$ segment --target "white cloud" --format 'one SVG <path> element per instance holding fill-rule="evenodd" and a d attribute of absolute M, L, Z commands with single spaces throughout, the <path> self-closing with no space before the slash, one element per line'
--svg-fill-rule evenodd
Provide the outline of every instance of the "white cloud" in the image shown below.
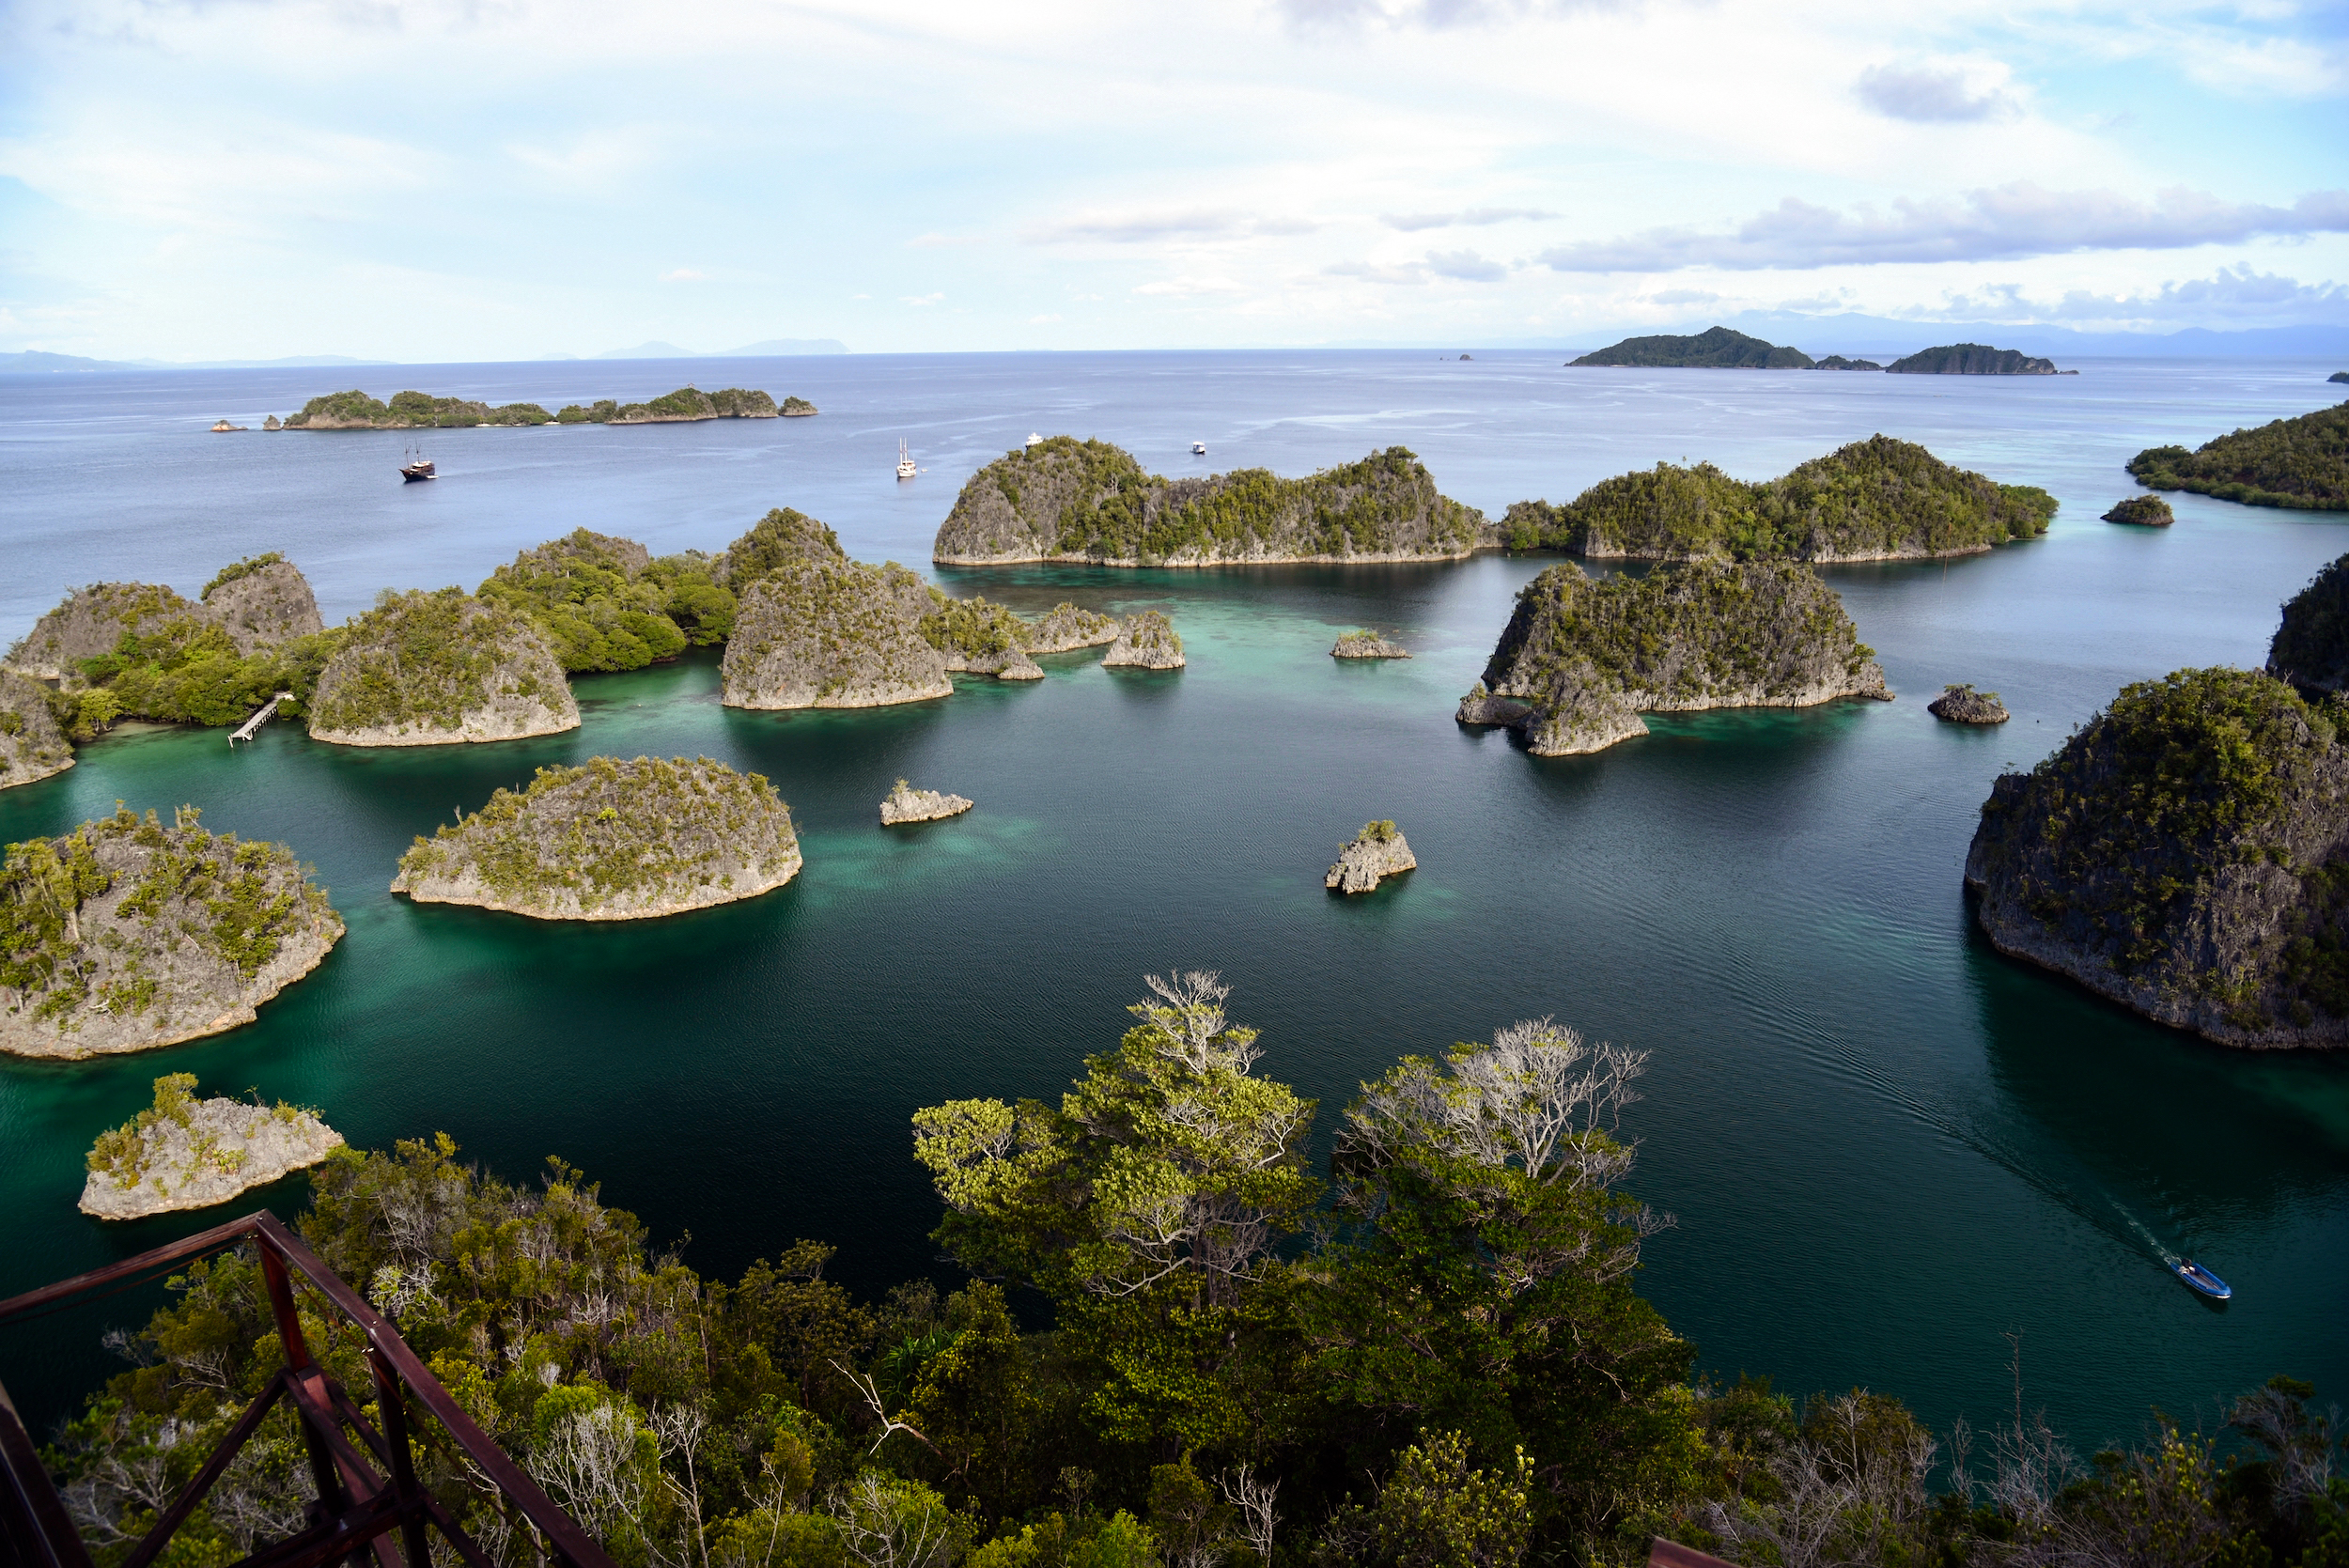
<path fill-rule="evenodd" d="M 2014 96 L 1995 85 L 1982 84 L 1964 69 L 1920 67 L 1906 69 L 1881 64 L 1862 71 L 1855 86 L 1859 97 L 1868 107 L 1888 117 L 1918 123 L 1959 123 L 2008 118 L 2021 112 Z"/>
<path fill-rule="evenodd" d="M 1322 269 L 1323 274 L 1389 285 L 1420 286 L 1438 278 L 1465 282 L 1491 283 L 1504 280 L 1512 271 L 1509 265 L 1486 258 L 1470 250 L 1447 253 L 1428 252 L 1422 260 L 1393 263 L 1346 262 L 1333 263 Z"/>
<path fill-rule="evenodd" d="M 909 306 L 925 307 L 942 303 L 946 297 L 942 291 L 921 296 L 901 296 L 901 303 Z"/>
<path fill-rule="evenodd" d="M 1501 281 L 1508 275 L 1509 268 L 1504 264 L 1485 258 L 1471 251 L 1439 253 L 1430 251 L 1426 259 L 1427 268 L 1438 276 L 1455 280 L 1490 283 Z"/>
<path fill-rule="evenodd" d="M 1310 232 L 1319 225 L 1298 218 L 1263 217 L 1243 211 L 1203 210 L 1085 214 L 1029 227 L 1021 237 L 1033 244 L 1092 242 L 1121 243 L 1154 243 L 1185 239 L 1240 239 L 1263 236 L 1285 236 Z"/>
<path fill-rule="evenodd" d="M 1556 271 L 1569 272 L 1662 272 L 1700 266 L 1735 270 L 1813 268 L 1831 265 L 2011 259 L 2092 250 L 2164 249 L 2241 241 L 2256 237 L 2349 232 L 2349 189 L 2311 193 L 2289 208 L 2222 201 L 2209 194 L 2173 188 L 2147 204 L 2107 191 L 2056 192 L 2019 182 L 1951 199 L 1896 199 L 1886 213 L 1864 202 L 1846 213 L 1789 197 L 1727 233 L 1660 227 L 1613 241 L 1579 242 L 1544 251 L 1538 259 Z"/>
<path fill-rule="evenodd" d="M 1135 287 L 1131 291 L 1135 295 L 1184 298 L 1206 295 L 1245 293 L 1246 289 L 1242 284 L 1229 278 L 1179 276 L 1175 278 L 1155 281 Z"/>
<path fill-rule="evenodd" d="M 660 281 L 666 283 L 685 283 L 708 281 L 708 276 L 707 272 L 690 268 L 677 268 L 660 274 Z"/>
<path fill-rule="evenodd" d="M 1947 296 L 1932 314 L 1947 318 L 2174 325 L 2180 319 L 2280 324 L 2349 321 L 2349 287 L 2329 282 L 2313 285 L 2244 266 L 2222 268 L 2207 278 L 2168 281 L 2153 290 L 2136 293 L 2071 289 L 2052 301 L 2032 301 L 2024 285 L 2008 283 Z"/>
<path fill-rule="evenodd" d="M 1560 214 L 1547 210 L 1490 207 L 1470 209 L 1455 211 L 1380 215 L 1379 221 L 1387 226 L 1404 232 L 1415 232 L 1450 226 L 1480 226 L 1516 220 L 1534 221 L 1557 218 Z"/>

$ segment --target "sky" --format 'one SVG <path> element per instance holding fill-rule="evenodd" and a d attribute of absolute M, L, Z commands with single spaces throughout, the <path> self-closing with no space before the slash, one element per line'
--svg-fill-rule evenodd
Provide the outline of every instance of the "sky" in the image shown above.
<path fill-rule="evenodd" d="M 0 0 L 0 349 L 183 360 L 335 353 L 428 363 L 587 355 L 652 339 L 711 352 L 774 338 L 838 338 L 856 352 L 1590 342 L 1756 309 L 2146 331 L 2349 322 L 2349 0 L 1196 0 L 1146 7 L 1066 0 L 881 0 L 852 6 L 565 0 Z"/>

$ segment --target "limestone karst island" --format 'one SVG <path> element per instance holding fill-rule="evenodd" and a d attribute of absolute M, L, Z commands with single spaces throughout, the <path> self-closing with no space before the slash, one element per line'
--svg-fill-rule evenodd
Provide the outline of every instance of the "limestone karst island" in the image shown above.
<path fill-rule="evenodd" d="M 249 1190 L 321 1162 L 345 1141 L 314 1111 L 280 1101 L 273 1106 L 226 1097 L 195 1099 L 196 1077 L 183 1072 L 155 1079 L 153 1104 L 131 1121 L 101 1135 L 86 1158 L 87 1173 L 78 1208 L 96 1219 L 120 1220 L 219 1205 Z"/>

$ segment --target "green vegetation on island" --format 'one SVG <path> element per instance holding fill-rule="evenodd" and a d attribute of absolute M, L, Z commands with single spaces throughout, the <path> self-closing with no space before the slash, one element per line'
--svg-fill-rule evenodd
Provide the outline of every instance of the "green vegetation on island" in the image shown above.
<path fill-rule="evenodd" d="M 1459 706 L 1460 722 L 1506 726 L 1521 733 L 1536 755 L 1591 753 L 1648 731 L 1640 713 L 1738 706 L 1804 706 L 1851 695 L 1889 700 L 1882 672 L 1832 589 L 1808 566 L 1791 563 L 1701 561 L 1655 568 L 1642 576 L 1595 581 L 1570 562 L 1548 567 L 1523 589 L 1481 679 Z"/>
<path fill-rule="evenodd" d="M 2190 491 L 2247 505 L 2307 510 L 2349 510 L 2349 401 L 2335 407 L 2217 438 L 2192 452 L 2175 444 L 2145 449 L 2129 461 L 2126 472 L 2151 489 Z"/>
<path fill-rule="evenodd" d="M 414 843 L 402 858 L 392 890 L 420 902 L 459 903 L 551 920 L 612 920 L 657 917 L 754 896 L 789 881 L 802 861 L 787 808 L 765 776 L 740 773 L 707 758 L 664 760 L 641 756 L 630 761 L 599 756 L 572 768 L 546 768 L 521 792 L 499 788 L 483 809 Z"/>
<path fill-rule="evenodd" d="M 1643 1252 L 1670 1225 L 1631 1192 L 1643 1058 L 1541 1019 L 1405 1060 L 1371 1079 L 1317 1138 L 1318 1108 L 1260 1064 L 1320 1048 L 1315 1040 L 1265 1042 L 1223 1015 L 1224 988 L 1205 974 L 1161 980 L 1060 1096 L 951 1099 L 916 1114 L 914 1150 L 947 1211 L 935 1239 L 976 1276 L 948 1292 L 924 1278 L 862 1301 L 837 1281 L 832 1246 L 780 1240 L 733 1280 L 705 1275 L 562 1159 L 518 1184 L 467 1163 L 446 1135 L 329 1157 L 296 1226 L 328 1268 L 361 1285 L 465 1411 L 626 1568 L 1518 1568 L 1529 1562 L 1626 1568 L 1661 1537 L 1758 1568 L 1960 1568 L 1964 1565 L 2337 1568 L 2349 1539 L 2349 1485 L 2325 1480 L 2339 1438 L 2310 1385 L 2279 1377 L 2190 1431 L 2161 1416 L 2144 1442 L 2083 1460 L 2046 1422 L 2022 1419 L 1952 1449 L 1880 1388 L 1794 1401 L 1761 1376 L 1700 1374 L 1693 1347 L 1636 1291 Z M 57 1436 L 48 1458 L 110 1568 L 280 1368 L 259 1263 L 238 1250 L 186 1265 L 117 1373 Z M 313 1485 L 299 1424 L 282 1401 L 176 1538 L 188 1561 L 233 1561 L 263 1543 L 269 1521 L 303 1521 Z M 475 1540 L 501 1541 L 506 1515 L 425 1422 L 418 1478 Z M 359 1340 L 319 1332 L 311 1348 L 362 1408 L 373 1396 Z M 1049 1327 L 1014 1315 L 1014 1289 L 1050 1306 Z"/>
<path fill-rule="evenodd" d="M 764 391 L 736 388 L 703 392 L 690 385 L 645 401 L 625 403 L 606 398 L 590 405 L 568 405 L 553 417 L 558 423 L 636 424 L 706 421 L 722 418 L 773 418 L 780 412 L 771 396 Z M 797 411 L 814 412 L 812 406 Z"/>
<path fill-rule="evenodd" d="M 284 420 L 283 429 L 387 429 L 469 427 L 483 426 L 535 426 L 548 424 L 555 417 L 535 403 L 521 402 L 496 407 L 475 400 L 403 390 L 385 403 L 357 389 L 311 398 L 302 410 Z"/>
<path fill-rule="evenodd" d="M 2004 485 L 1946 463 L 1922 446 L 1879 434 L 1804 463 L 1777 479 L 1755 483 L 1735 479 L 1707 462 L 1688 469 L 1666 463 L 1601 481 L 1563 506 L 1538 501 L 1512 505 L 1501 523 L 1501 539 L 1511 550 L 1553 549 L 1593 557 L 1673 560 L 1716 557 L 1826 562 L 1962 554 L 2043 535 L 2058 510 L 2056 499 L 2037 487 Z"/>
<path fill-rule="evenodd" d="M 61 721 L 56 695 L 32 677 L 0 668 L 0 789 L 33 783 L 68 769 L 74 765 L 69 725 Z M 71 706 L 70 719 L 80 720 L 79 700 L 68 699 Z"/>
<path fill-rule="evenodd" d="M 948 670 L 994 675 L 1005 679 L 1041 679 L 1043 675 L 1025 646 L 1029 625 L 1003 605 L 990 604 L 982 597 L 956 600 L 933 587 L 929 590 L 933 608 L 916 625 L 921 637 L 946 657 Z"/>
<path fill-rule="evenodd" d="M 1796 348 L 1779 346 L 1719 325 L 1694 335 L 1655 335 L 1627 338 L 1609 348 L 1582 355 L 1568 363 L 1570 366 L 1630 367 L 1815 368 L 1815 361 Z"/>
<path fill-rule="evenodd" d="M 29 1056 L 75 1057 L 159 1047 L 222 1032 L 252 1020 L 256 1006 L 313 968 L 342 934 L 342 922 L 285 846 L 210 833 L 199 826 L 197 810 L 180 807 L 171 827 L 124 809 L 66 835 L 8 845 L 0 887 L 0 1050 Z"/>
<path fill-rule="evenodd" d="M 2224 667 L 2185 670 L 2130 686 L 2031 772 L 2001 775 L 1984 807 L 1965 867 L 1982 927 L 2000 951 L 2052 968 L 2148 1017 L 2229 1045 L 2273 1046 L 2349 1044 L 2349 845 L 2344 845 L 2339 802 L 2349 790 L 2349 753 L 2337 732 L 2344 712 L 2332 701 L 2313 706 L 2279 678 Z"/>
<path fill-rule="evenodd" d="M 153 1103 L 130 1121 L 101 1134 L 86 1157 L 86 1180 L 79 1206 L 84 1213 L 109 1219 L 128 1219 L 213 1205 L 323 1159 L 344 1141 L 311 1110 L 280 1100 L 273 1106 L 223 1097 L 196 1100 L 197 1076 L 181 1072 L 155 1078 Z"/>
<path fill-rule="evenodd" d="M 803 417 L 816 415 L 820 411 L 813 402 L 796 396 L 786 396 L 780 407 L 780 414 L 784 417 Z"/>
<path fill-rule="evenodd" d="M 2310 582 L 2283 606 L 2279 629 L 2272 638 L 2265 667 L 2268 674 L 2290 683 L 2310 699 L 2349 690 L 2349 555 L 2343 555 L 2322 569 Z"/>
<path fill-rule="evenodd" d="M 1969 343 L 1930 348 L 1900 359 L 1884 367 L 1890 374 L 2054 375 L 2058 371 L 2052 361 L 2025 355 L 2019 351 Z"/>
<path fill-rule="evenodd" d="M 583 529 L 520 553 L 512 564 L 499 567 L 475 591 L 481 601 L 505 605 L 539 628 L 566 673 L 629 670 L 677 656 L 690 638 L 670 613 L 672 588 L 652 574 L 649 551 L 639 543 Z"/>
<path fill-rule="evenodd" d="M 1238 562 L 1449 559 L 1494 542 L 1482 514 L 1442 496 L 1415 455 L 1399 446 L 1294 481 L 1259 469 L 1178 481 L 1146 474 L 1129 454 L 1107 442 L 1055 437 L 987 464 L 966 483 L 936 537 L 932 559 L 942 564 L 978 565 L 1041 560 L 1115 566 L 1203 566 Z"/>
<path fill-rule="evenodd" d="M 2167 501 L 2155 494 L 2141 494 L 2125 498 L 2101 516 L 2101 520 L 2122 524 L 2160 527 L 2174 524 L 2174 514 Z"/>
<path fill-rule="evenodd" d="M 436 591 L 381 592 L 374 608 L 348 623 L 341 644 L 319 674 L 311 706 L 310 733 L 317 739 L 359 746 L 408 746 L 517 738 L 577 728 L 579 712 L 554 652 L 534 624 L 505 605 L 482 601 L 453 586 Z"/>
<path fill-rule="evenodd" d="M 1849 359 L 1841 355 L 1829 355 L 1816 361 L 1812 368 L 1827 370 L 1870 371 L 1882 371 L 1885 367 L 1877 363 L 1864 359 Z"/>
<path fill-rule="evenodd" d="M 874 706 L 951 695 L 947 659 L 920 633 L 920 624 L 934 609 L 931 589 L 919 576 L 892 562 L 878 567 L 848 560 L 793 555 L 786 551 L 742 591 L 734 633 L 728 640 L 722 668 L 722 700 L 725 706 L 764 709 Z"/>

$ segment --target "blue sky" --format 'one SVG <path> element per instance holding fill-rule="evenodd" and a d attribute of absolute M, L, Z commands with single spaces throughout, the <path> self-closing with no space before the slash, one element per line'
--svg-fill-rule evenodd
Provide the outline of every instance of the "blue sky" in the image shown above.
<path fill-rule="evenodd" d="M 2007 0 L 1200 0 L 1181 6 L 897 0 L 850 7 L 527 0 L 9 0 L 0 10 L 0 349 L 186 359 L 339 352 L 423 362 L 584 354 L 656 338 L 707 352 L 775 337 L 837 337 L 861 351 L 1566 340 L 1759 308 L 2146 330 L 2349 320 L 2349 5 Z"/>

